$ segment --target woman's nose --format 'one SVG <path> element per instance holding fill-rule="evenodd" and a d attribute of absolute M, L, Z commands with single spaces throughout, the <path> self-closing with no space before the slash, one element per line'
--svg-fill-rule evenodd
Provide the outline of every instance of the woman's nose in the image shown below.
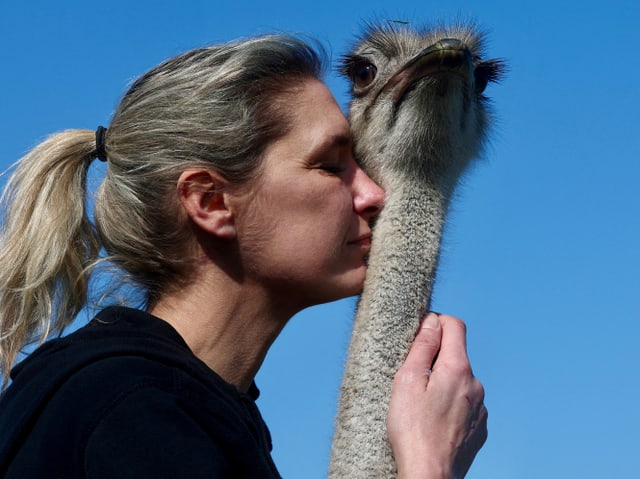
<path fill-rule="evenodd" d="M 353 187 L 354 191 L 354 209 L 358 214 L 365 215 L 367 219 L 378 214 L 384 206 L 385 194 L 382 188 L 373 181 L 362 169 L 358 167 L 354 179 Z"/>

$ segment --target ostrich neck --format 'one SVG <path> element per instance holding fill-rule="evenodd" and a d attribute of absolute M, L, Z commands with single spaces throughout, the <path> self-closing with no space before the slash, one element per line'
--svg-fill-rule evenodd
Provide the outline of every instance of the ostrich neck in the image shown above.
<path fill-rule="evenodd" d="M 395 468 L 386 434 L 386 418 L 393 377 L 406 356 L 422 316 L 428 305 L 437 266 L 442 229 L 449 200 L 448 187 L 414 182 L 390 189 L 384 209 L 376 223 L 366 283 L 358 308 L 343 381 L 333 446 L 330 477 L 337 478 L 374 477 L 378 478 L 395 477 Z"/>
<path fill-rule="evenodd" d="M 379 314 L 373 321 L 379 321 L 381 326 L 390 333 L 398 329 L 404 330 L 404 325 L 407 321 L 418 320 L 427 308 L 437 266 L 443 225 L 450 197 L 443 193 L 443 189 L 429 184 L 416 183 L 394 188 L 388 195 L 386 205 L 375 226 L 372 248 L 364 291 L 361 297 L 354 335 L 373 327 L 372 319 L 367 320 L 367 325 L 358 326 L 357 319 L 362 309 L 367 317 L 371 315 L 373 307 Z M 411 332 L 411 340 L 416 329 Z"/>

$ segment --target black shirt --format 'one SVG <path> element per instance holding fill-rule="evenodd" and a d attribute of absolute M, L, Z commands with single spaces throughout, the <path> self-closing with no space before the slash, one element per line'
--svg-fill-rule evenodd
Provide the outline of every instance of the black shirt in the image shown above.
<path fill-rule="evenodd" d="M 270 455 L 271 445 L 269 434 L 255 403 L 258 393 L 254 384 L 248 394 L 241 393 L 195 357 L 179 334 L 167 323 L 142 311 L 119 307 L 110 307 L 98 314 L 88 325 L 65 337 L 47 342 L 12 371 L 12 383 L 0 400 L 0 477 L 9 478 L 263 478 L 280 477 Z"/>

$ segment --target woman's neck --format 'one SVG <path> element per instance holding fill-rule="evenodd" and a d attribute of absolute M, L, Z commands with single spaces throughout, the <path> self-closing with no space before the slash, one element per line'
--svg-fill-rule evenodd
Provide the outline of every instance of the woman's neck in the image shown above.
<path fill-rule="evenodd" d="M 164 294 L 149 312 L 171 324 L 183 338 L 194 354 L 224 379 L 244 392 L 248 390 L 271 345 L 288 320 L 295 312 L 285 311 L 272 305 L 267 294 L 258 288 L 238 283 L 220 271 L 211 271 L 199 275 L 198 279 L 185 288 Z"/>

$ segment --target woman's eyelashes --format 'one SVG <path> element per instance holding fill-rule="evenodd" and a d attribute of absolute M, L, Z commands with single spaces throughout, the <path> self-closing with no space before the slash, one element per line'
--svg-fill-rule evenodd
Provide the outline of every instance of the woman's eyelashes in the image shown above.
<path fill-rule="evenodd" d="M 346 168 L 342 166 L 334 165 L 324 164 L 319 166 L 319 170 L 320 169 L 328 173 L 335 175 L 339 175 L 347 170 L 346 169 Z"/>

